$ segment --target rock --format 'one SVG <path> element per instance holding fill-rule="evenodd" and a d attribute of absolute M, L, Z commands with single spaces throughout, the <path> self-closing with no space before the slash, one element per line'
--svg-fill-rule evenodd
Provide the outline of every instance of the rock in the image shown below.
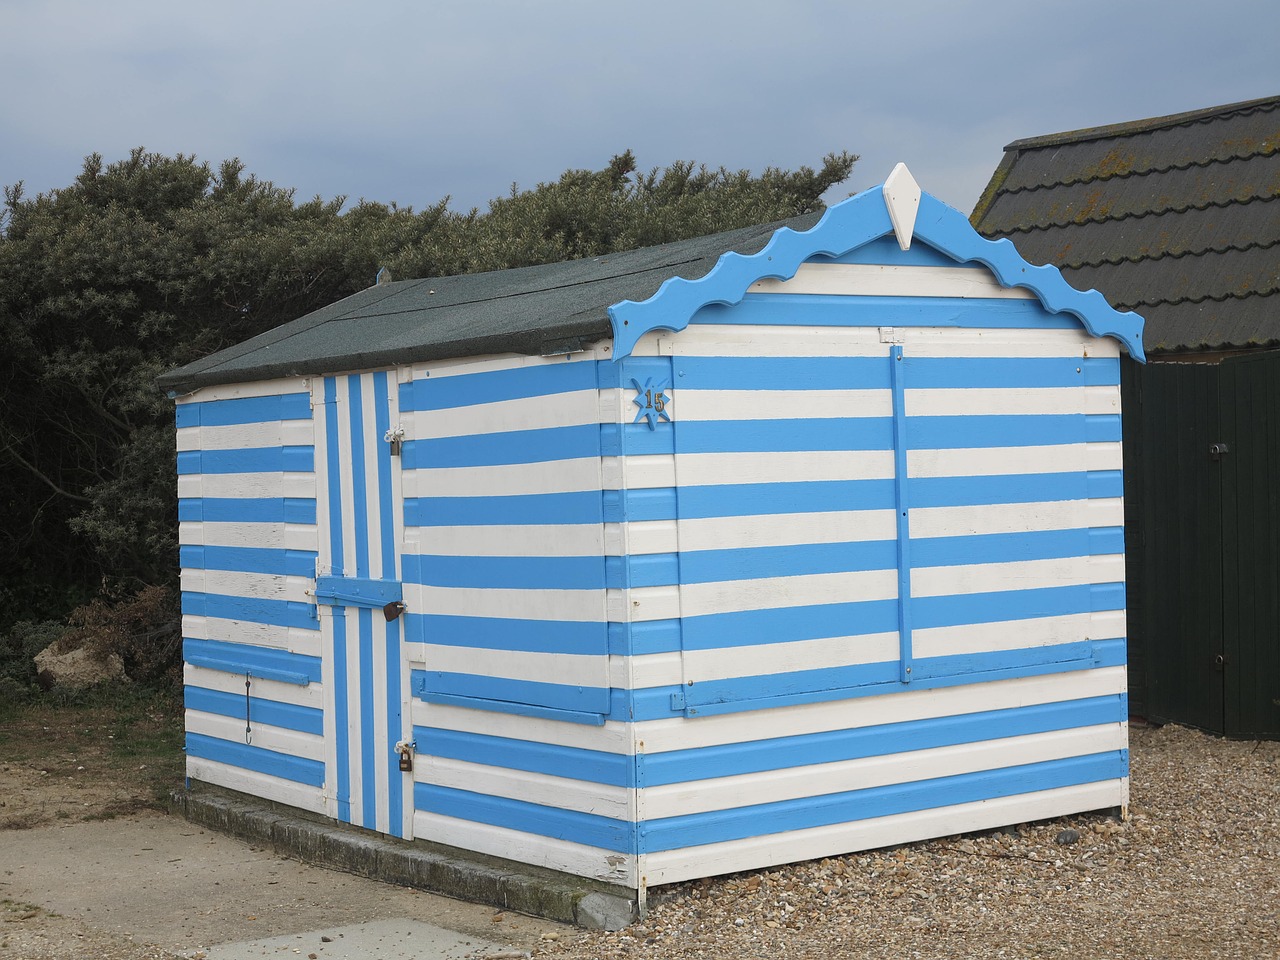
<path fill-rule="evenodd" d="M 43 688 L 48 689 L 56 686 L 74 689 L 82 689 L 104 681 L 126 679 L 123 664 L 119 656 L 112 652 L 101 658 L 85 647 L 65 652 L 58 651 L 56 642 L 38 653 L 34 659 L 38 672 L 38 679 Z"/>
<path fill-rule="evenodd" d="M 1080 834 L 1078 830 L 1071 828 L 1066 828 L 1058 833 L 1055 838 L 1055 842 L 1061 845 L 1067 845 L 1076 843 L 1080 838 Z"/>

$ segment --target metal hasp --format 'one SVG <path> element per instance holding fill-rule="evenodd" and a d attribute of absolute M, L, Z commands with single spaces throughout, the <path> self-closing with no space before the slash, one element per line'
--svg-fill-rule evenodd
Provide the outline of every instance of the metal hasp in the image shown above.
<path fill-rule="evenodd" d="M 413 758 L 416 751 L 416 741 L 402 741 L 396 743 L 394 751 L 399 757 L 398 767 L 401 772 L 412 772 L 413 768 Z"/>
<path fill-rule="evenodd" d="M 315 596 L 318 602 L 330 605 L 372 608 L 381 609 L 388 622 L 395 621 L 406 609 L 404 602 L 401 581 L 337 576 L 321 576 L 316 579 Z"/>
<path fill-rule="evenodd" d="M 1214 462 L 1219 461 L 1230 452 L 1228 444 L 1221 442 L 1209 444 L 1209 453 L 1210 457 Z"/>

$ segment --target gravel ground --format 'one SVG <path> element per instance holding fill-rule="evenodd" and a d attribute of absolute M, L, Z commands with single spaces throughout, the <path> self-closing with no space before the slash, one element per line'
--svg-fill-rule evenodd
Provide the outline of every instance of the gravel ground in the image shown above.
<path fill-rule="evenodd" d="M 1015 831 L 951 838 L 675 886 L 642 923 L 617 933 L 578 934 L 547 946 L 542 955 L 567 958 L 700 957 L 1033 958 L 1241 958 L 1271 960 L 1280 956 L 1280 743 L 1229 742 L 1176 726 L 1131 729 L 1131 804 L 1127 823 L 1091 815 L 1017 827 Z"/>

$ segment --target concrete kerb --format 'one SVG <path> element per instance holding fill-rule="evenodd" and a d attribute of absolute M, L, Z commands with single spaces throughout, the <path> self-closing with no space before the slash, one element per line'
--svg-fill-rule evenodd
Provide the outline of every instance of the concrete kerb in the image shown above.
<path fill-rule="evenodd" d="M 421 841 L 403 842 L 223 789 L 193 782 L 189 788 L 173 793 L 174 809 L 191 822 L 273 850 L 277 855 L 365 877 L 591 929 L 620 930 L 636 918 L 637 908 L 634 897 L 606 884 L 538 868 L 429 845 Z"/>

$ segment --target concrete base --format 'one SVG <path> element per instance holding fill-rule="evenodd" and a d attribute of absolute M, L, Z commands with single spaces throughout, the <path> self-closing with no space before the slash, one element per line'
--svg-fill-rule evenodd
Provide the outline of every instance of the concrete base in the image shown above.
<path fill-rule="evenodd" d="M 638 908 L 634 893 L 591 880 L 419 841 L 403 841 L 318 817 L 273 802 L 193 781 L 188 788 L 173 793 L 174 808 L 191 822 L 271 849 L 278 855 L 370 878 L 591 929 L 619 930 L 637 918 Z"/>

